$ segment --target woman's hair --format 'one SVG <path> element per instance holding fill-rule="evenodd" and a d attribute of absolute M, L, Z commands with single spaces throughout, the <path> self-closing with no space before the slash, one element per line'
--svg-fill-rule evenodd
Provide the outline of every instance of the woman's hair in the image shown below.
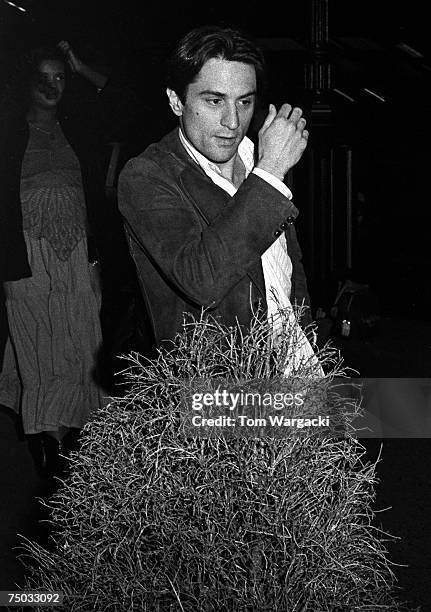
<path fill-rule="evenodd" d="M 40 65 L 44 60 L 54 60 L 62 62 L 65 67 L 65 72 L 68 73 L 68 65 L 63 53 L 56 47 L 41 46 L 30 50 L 19 57 L 8 80 L 1 103 L 2 114 L 4 112 L 18 116 L 24 116 L 27 112 L 31 103 L 31 90 L 37 78 Z"/>
<path fill-rule="evenodd" d="M 240 31 L 216 26 L 205 26 L 192 30 L 181 39 L 168 59 L 167 66 L 167 76 L 166 83 L 168 87 L 176 92 L 180 99 L 184 104 L 188 85 L 193 82 L 206 62 L 211 59 L 216 58 L 245 63 L 254 66 L 256 73 L 257 91 L 261 92 L 264 86 L 265 66 L 263 53 L 253 41 Z"/>

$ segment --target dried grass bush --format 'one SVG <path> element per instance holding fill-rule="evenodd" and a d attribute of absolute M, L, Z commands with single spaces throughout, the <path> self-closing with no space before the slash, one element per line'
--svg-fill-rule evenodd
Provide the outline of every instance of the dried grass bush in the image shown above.
<path fill-rule="evenodd" d="M 395 583 L 385 547 L 388 536 L 374 527 L 375 465 L 364 461 L 364 449 L 351 434 L 343 439 L 315 437 L 224 439 L 188 438 L 178 426 L 178 400 L 184 379 L 217 376 L 239 379 L 273 376 L 283 370 L 286 355 L 284 346 L 275 351 L 266 325 L 257 318 L 246 336 L 240 328 L 227 328 L 212 320 L 189 321 L 170 352 L 163 349 L 156 360 L 148 361 L 136 354 L 130 355 L 123 376 L 127 391 L 98 412 L 82 432 L 80 452 L 73 455 L 70 476 L 48 502 L 52 525 L 52 541 L 46 548 L 28 540 L 24 545 L 29 570 L 26 588 L 63 591 L 68 612 L 106 611 L 177 611 L 191 612 L 254 611 L 321 612 L 399 610 L 391 594 Z M 343 372 L 336 351 L 327 346 L 318 353 L 328 380 Z M 309 377 L 314 366 L 304 362 L 294 374 Z"/>

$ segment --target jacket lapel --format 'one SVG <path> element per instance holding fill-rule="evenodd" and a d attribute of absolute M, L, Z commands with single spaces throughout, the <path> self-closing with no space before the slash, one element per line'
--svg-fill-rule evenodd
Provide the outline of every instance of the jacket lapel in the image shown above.
<path fill-rule="evenodd" d="M 215 219 L 229 201 L 231 197 L 223 189 L 214 184 L 206 174 L 199 168 L 197 169 L 186 166 L 180 176 L 180 183 L 187 197 L 193 205 L 198 214 L 209 224 Z"/>
<path fill-rule="evenodd" d="M 209 178 L 198 164 L 192 160 L 179 139 L 178 129 L 168 135 L 164 140 L 183 167 L 179 180 L 185 194 L 199 215 L 206 224 L 210 224 L 217 216 L 221 212 L 223 208 L 230 200 L 230 195 L 220 187 L 214 183 Z M 265 302 L 266 298 L 265 286 L 261 262 L 259 262 L 249 270 L 247 275 L 258 290 Z"/>

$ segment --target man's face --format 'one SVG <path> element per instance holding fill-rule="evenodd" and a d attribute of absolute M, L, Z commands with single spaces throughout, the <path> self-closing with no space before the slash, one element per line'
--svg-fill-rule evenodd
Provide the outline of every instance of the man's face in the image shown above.
<path fill-rule="evenodd" d="M 40 65 L 38 73 L 34 81 L 31 92 L 32 100 L 33 104 L 39 107 L 48 109 L 56 106 L 61 99 L 65 86 L 65 66 L 60 60 L 43 60 Z"/>
<path fill-rule="evenodd" d="M 184 105 L 173 91 L 167 90 L 172 109 L 180 118 L 182 128 L 187 138 L 200 153 L 216 164 L 226 163 L 234 157 L 240 143 L 246 134 L 254 111 L 256 92 L 256 76 L 254 66 L 244 63 L 216 58 L 212 58 L 205 63 L 194 82 L 188 85 Z"/>

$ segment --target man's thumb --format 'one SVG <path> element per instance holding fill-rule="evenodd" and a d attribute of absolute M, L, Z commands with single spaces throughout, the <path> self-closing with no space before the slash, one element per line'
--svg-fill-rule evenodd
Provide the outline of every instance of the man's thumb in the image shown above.
<path fill-rule="evenodd" d="M 276 107 L 272 104 L 270 104 L 269 107 L 269 111 L 267 116 L 260 130 L 262 132 L 266 130 L 272 122 L 274 119 L 277 113 Z"/>

